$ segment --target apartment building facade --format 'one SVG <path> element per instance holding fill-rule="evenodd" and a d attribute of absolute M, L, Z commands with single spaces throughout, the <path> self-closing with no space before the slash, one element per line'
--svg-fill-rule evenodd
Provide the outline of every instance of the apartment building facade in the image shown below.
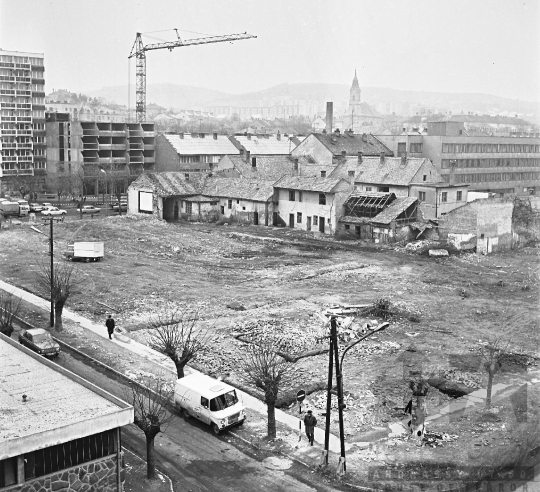
<path fill-rule="evenodd" d="M 46 160 L 45 127 L 44 54 L 0 50 L 0 180 L 3 192 L 18 191 L 25 181 L 32 180 L 34 189 L 45 189 Z"/>
<path fill-rule="evenodd" d="M 144 171 L 152 171 L 155 163 L 155 136 L 153 123 L 117 123 L 94 121 L 74 121 L 69 113 L 47 113 L 47 144 L 48 186 L 49 190 L 66 194 L 74 193 L 91 195 L 117 193 L 125 193 L 130 183 Z"/>
<path fill-rule="evenodd" d="M 399 156 L 405 154 L 412 157 L 427 157 L 433 162 L 439 171 L 444 182 L 451 184 L 469 184 L 469 191 L 493 192 L 501 195 L 510 194 L 526 195 L 533 194 L 540 195 L 540 138 L 532 137 L 486 136 L 468 136 L 463 123 L 450 121 L 428 123 L 427 135 L 418 134 L 414 135 L 381 135 L 377 137 Z"/>

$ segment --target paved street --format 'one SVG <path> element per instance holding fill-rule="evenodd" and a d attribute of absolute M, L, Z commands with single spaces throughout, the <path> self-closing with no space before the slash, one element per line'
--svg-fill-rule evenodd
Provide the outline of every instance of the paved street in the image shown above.
<path fill-rule="evenodd" d="M 309 483 L 301 477 L 312 474 L 309 470 L 295 463 L 291 469 L 286 471 L 268 470 L 261 462 L 266 456 L 229 435 L 215 436 L 211 430 L 193 419 L 187 420 L 180 417 L 174 419 L 165 432 L 158 435 L 155 442 L 156 446 L 158 468 L 170 477 L 176 491 L 252 491 L 256 490 L 277 492 L 282 491 L 319 491 L 334 490 L 318 483 Z M 61 365 L 124 400 L 129 392 L 129 387 L 110 374 L 105 374 L 102 369 L 93 367 L 80 357 L 64 351 L 58 361 Z M 123 428 L 123 446 L 144 457 L 145 453 L 145 444 L 144 435 L 134 424 Z M 321 481 L 319 475 L 312 475 L 315 482 Z"/>

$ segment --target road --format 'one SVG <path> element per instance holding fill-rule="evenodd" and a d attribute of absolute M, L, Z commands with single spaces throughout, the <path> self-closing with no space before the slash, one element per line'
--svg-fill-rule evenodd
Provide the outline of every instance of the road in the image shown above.
<path fill-rule="evenodd" d="M 210 428 L 193 419 L 185 420 L 180 416 L 172 421 L 164 433 L 160 433 L 155 439 L 156 455 L 156 462 L 159 469 L 172 479 L 175 491 L 190 492 L 208 491 L 233 492 L 271 491 L 276 492 L 294 491 L 299 492 L 336 490 L 319 483 L 310 483 L 304 478 L 311 475 L 315 481 L 322 482 L 321 477 L 295 462 L 290 470 L 278 471 L 265 468 L 261 462 L 267 456 L 227 433 L 217 437 Z M 64 367 L 120 398 L 126 400 L 129 393 L 129 386 L 122 380 L 78 355 L 64 350 L 57 362 Z M 140 456 L 144 457 L 146 448 L 144 434 L 133 424 L 122 429 L 122 445 Z"/>

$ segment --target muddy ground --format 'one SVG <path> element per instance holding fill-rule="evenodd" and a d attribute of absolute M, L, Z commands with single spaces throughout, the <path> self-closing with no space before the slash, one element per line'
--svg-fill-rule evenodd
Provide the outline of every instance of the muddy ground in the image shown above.
<path fill-rule="evenodd" d="M 381 298 L 389 298 L 392 314 L 389 328 L 364 341 L 347 354 L 344 365 L 344 388 L 348 395 L 345 416 L 346 441 L 353 443 L 369 440 L 389 423 L 405 418 L 402 410 L 411 397 L 407 377 L 412 353 L 417 366 L 419 357 L 424 372 L 458 385 L 461 389 L 485 387 L 486 378 L 481 367 L 481 355 L 485 342 L 499 336 L 509 343 L 509 351 L 520 355 L 497 376 L 496 381 L 520 384 L 537 376 L 539 351 L 538 299 L 538 249 L 533 247 L 485 257 L 470 254 L 435 260 L 426 255 L 357 241 L 340 241 L 288 229 L 180 223 L 168 224 L 151 218 L 126 216 L 97 219 L 73 220 L 55 224 L 55 257 L 59 262 L 67 241 L 98 240 L 106 242 L 104 262 L 77 264 L 79 283 L 67 306 L 99 322 L 111 311 L 119 326 L 140 342 L 146 340 L 148 322 L 172 307 L 196 306 L 202 317 L 201 326 L 212 327 L 211 345 L 196 361 L 209 372 L 239 380 L 237 361 L 246 349 L 233 335 L 249 332 L 287 342 L 292 352 L 320 347 L 327 342 L 317 340 L 326 330 L 318 313 L 331 306 L 341 304 L 369 304 Z M 478 455 L 473 426 L 481 433 L 498 432 L 511 437 L 529 430 L 523 422 L 517 422 L 511 410 L 512 395 L 507 395 L 500 412 L 492 417 L 479 410 L 463 420 L 434 423 L 432 429 L 458 436 L 457 440 L 437 448 L 421 449 L 435 460 L 470 459 L 471 448 Z M 27 227 L 0 231 L 0 276 L 6 281 L 44 296 L 36 281 L 36 273 L 48 259 L 48 239 Z M 293 390 L 327 379 L 328 355 L 324 354 L 300 360 L 296 369 L 297 382 Z M 450 401 L 455 394 L 430 388 L 427 406 L 433 410 Z M 309 394 L 307 401 L 322 422 L 323 392 Z M 529 425 L 538 415 L 537 384 L 529 392 Z M 401 443 L 392 443 L 384 449 L 399 461 Z M 383 319 L 367 315 L 355 320 L 356 325 Z M 483 430 L 477 424 L 487 419 L 498 423 Z"/>

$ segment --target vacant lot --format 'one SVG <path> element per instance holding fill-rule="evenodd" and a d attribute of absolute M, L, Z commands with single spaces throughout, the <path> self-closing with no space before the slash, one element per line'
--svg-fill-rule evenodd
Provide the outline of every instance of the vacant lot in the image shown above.
<path fill-rule="evenodd" d="M 487 257 L 468 255 L 440 260 L 353 241 L 336 241 L 286 229 L 178 223 L 169 224 L 149 218 L 119 217 L 68 221 L 55 225 L 55 259 L 60 262 L 67 242 L 79 240 L 105 241 L 105 261 L 78 265 L 79 288 L 67 306 L 100 322 L 111 310 L 119 325 L 140 341 L 145 339 L 147 321 L 171 306 L 197 305 L 207 325 L 213 326 L 213 343 L 197 362 L 214 374 L 227 374 L 233 379 L 244 345 L 233 336 L 243 334 L 287 344 L 292 353 L 320 347 L 327 342 L 316 339 L 326 332 L 319 314 L 333 304 L 367 304 L 386 297 L 391 303 L 390 328 L 361 343 L 344 358 L 344 386 L 347 393 L 346 427 L 347 441 L 363 441 L 380 426 L 404 417 L 401 410 L 411 397 L 404 375 L 405 354 L 420 354 L 425 370 L 468 387 L 486 387 L 480 357 L 484 342 L 500 335 L 510 343 L 511 351 L 518 354 L 495 381 L 521 384 L 537 370 L 535 358 L 539 356 L 538 291 L 538 249 L 533 248 Z M 38 294 L 35 273 L 48 258 L 48 238 L 26 227 L 0 231 L 0 274 L 3 279 Z M 327 379 L 327 354 L 303 359 L 297 364 L 298 387 Z M 449 423 L 446 432 L 459 435 L 463 445 L 449 453 L 466 459 L 472 433 L 466 424 L 477 422 L 476 416 L 459 424 Z M 427 396 L 430 409 L 448 402 L 450 396 L 432 388 Z M 505 419 L 505 432 L 512 436 L 520 427 L 509 411 L 501 411 L 497 419 Z M 308 403 L 318 411 L 324 405 L 321 392 L 308 396 Z M 448 460 L 449 447 L 437 451 L 441 460 Z M 356 327 L 374 318 L 355 319 Z M 538 413 L 538 403 L 528 409 Z"/>

